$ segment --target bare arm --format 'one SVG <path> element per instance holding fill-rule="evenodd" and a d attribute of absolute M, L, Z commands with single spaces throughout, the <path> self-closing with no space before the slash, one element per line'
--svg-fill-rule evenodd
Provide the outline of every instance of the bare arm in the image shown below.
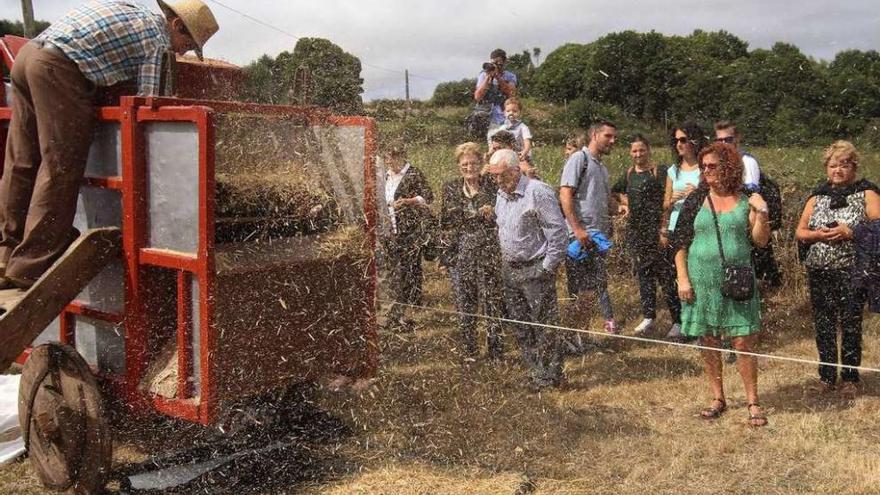
<path fill-rule="evenodd" d="M 574 204 L 575 202 L 575 190 L 573 187 L 561 186 L 559 192 L 560 202 L 565 219 L 571 227 L 575 238 L 580 241 L 582 246 L 589 246 L 591 242 L 587 233 L 577 217 Z"/>
<path fill-rule="evenodd" d="M 809 226 L 809 222 L 813 212 L 816 198 L 815 196 L 808 199 L 806 203 L 796 229 L 795 236 L 797 240 L 808 244 L 812 244 L 818 242 L 826 242 L 828 239 L 827 229 L 811 230 Z"/>
<path fill-rule="evenodd" d="M 688 256 L 688 250 L 684 248 L 677 250 L 675 257 L 675 261 L 678 285 L 679 298 L 683 301 L 690 302 L 694 301 L 695 295 L 689 280 L 687 260 Z"/>
<path fill-rule="evenodd" d="M 671 178 L 667 176 L 664 194 L 663 207 L 664 211 L 668 213 L 672 206 L 674 202 L 672 198 L 672 191 L 673 187 Z"/>
<path fill-rule="evenodd" d="M 530 152 L 532 148 L 532 139 L 530 138 L 527 138 L 523 139 L 523 148 L 521 154 L 520 153 L 520 158 L 524 160 L 528 157 Z"/>
<path fill-rule="evenodd" d="M 866 215 L 869 220 L 875 220 L 880 219 L 880 196 L 875 191 L 871 190 L 865 191 L 866 211 Z"/>
<path fill-rule="evenodd" d="M 503 74 L 498 74 L 496 78 L 497 79 L 499 88 L 504 95 L 509 98 L 516 94 L 516 86 L 514 83 L 506 81 L 503 77 Z"/>
<path fill-rule="evenodd" d="M 749 212 L 749 220 L 752 240 L 754 244 L 759 247 L 763 247 L 767 245 L 770 237 L 769 214 L 767 211 L 767 205 L 761 195 L 756 193 L 749 196 L 749 204 L 751 208 Z"/>
<path fill-rule="evenodd" d="M 474 93 L 474 100 L 477 102 L 481 102 L 492 83 L 494 76 L 494 71 L 491 73 L 483 73 L 486 75 L 482 79 L 482 83 L 478 84 L 476 89 Z"/>

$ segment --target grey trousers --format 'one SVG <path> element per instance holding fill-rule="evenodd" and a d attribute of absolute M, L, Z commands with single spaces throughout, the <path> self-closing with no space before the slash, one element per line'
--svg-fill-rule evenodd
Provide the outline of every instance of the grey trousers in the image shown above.
<path fill-rule="evenodd" d="M 559 314 L 556 290 L 556 275 L 542 271 L 540 259 L 524 266 L 513 266 L 505 262 L 502 267 L 503 290 L 505 307 L 509 318 L 520 321 L 556 325 L 559 320 Z M 513 328 L 533 384 L 541 387 L 558 385 L 562 378 L 563 356 L 558 336 L 555 331 L 536 326 L 523 324 L 514 324 Z"/>

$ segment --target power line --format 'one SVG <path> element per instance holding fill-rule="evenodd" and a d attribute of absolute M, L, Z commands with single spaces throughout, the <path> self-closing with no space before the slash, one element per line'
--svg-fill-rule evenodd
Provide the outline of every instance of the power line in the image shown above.
<path fill-rule="evenodd" d="M 218 0 L 207 0 L 210 2 L 226 9 L 244 18 L 292 38 L 297 41 L 302 38 L 287 31 L 232 7 Z M 387 68 L 362 62 L 363 66 L 391 73 L 404 75 L 405 71 Z M 410 72 L 409 76 L 431 81 L 442 82 L 438 79 L 414 74 Z"/>

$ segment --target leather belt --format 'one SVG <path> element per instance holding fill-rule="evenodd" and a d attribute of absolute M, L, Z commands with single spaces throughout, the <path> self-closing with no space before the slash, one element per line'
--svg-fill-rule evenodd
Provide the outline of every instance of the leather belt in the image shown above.
<path fill-rule="evenodd" d="M 542 263 L 544 259 L 544 256 L 538 256 L 538 257 L 525 261 L 505 261 L 504 264 L 511 268 L 516 269 L 532 266 L 539 263 Z"/>

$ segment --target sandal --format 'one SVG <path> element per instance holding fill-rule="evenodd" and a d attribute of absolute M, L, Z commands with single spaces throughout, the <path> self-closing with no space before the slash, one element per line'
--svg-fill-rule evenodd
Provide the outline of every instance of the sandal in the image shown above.
<path fill-rule="evenodd" d="M 719 418 L 723 412 L 727 409 L 726 401 L 722 398 L 715 398 L 711 403 L 710 407 L 704 409 L 700 411 L 700 417 L 705 420 L 711 420 Z M 719 406 L 715 408 L 715 404 L 719 404 Z"/>
<path fill-rule="evenodd" d="M 752 407 L 756 407 L 761 408 L 761 405 L 758 403 L 751 403 L 747 406 L 749 414 L 748 421 L 750 426 L 755 427 L 762 427 L 768 424 L 767 416 L 762 412 L 755 414 L 751 412 Z"/>

